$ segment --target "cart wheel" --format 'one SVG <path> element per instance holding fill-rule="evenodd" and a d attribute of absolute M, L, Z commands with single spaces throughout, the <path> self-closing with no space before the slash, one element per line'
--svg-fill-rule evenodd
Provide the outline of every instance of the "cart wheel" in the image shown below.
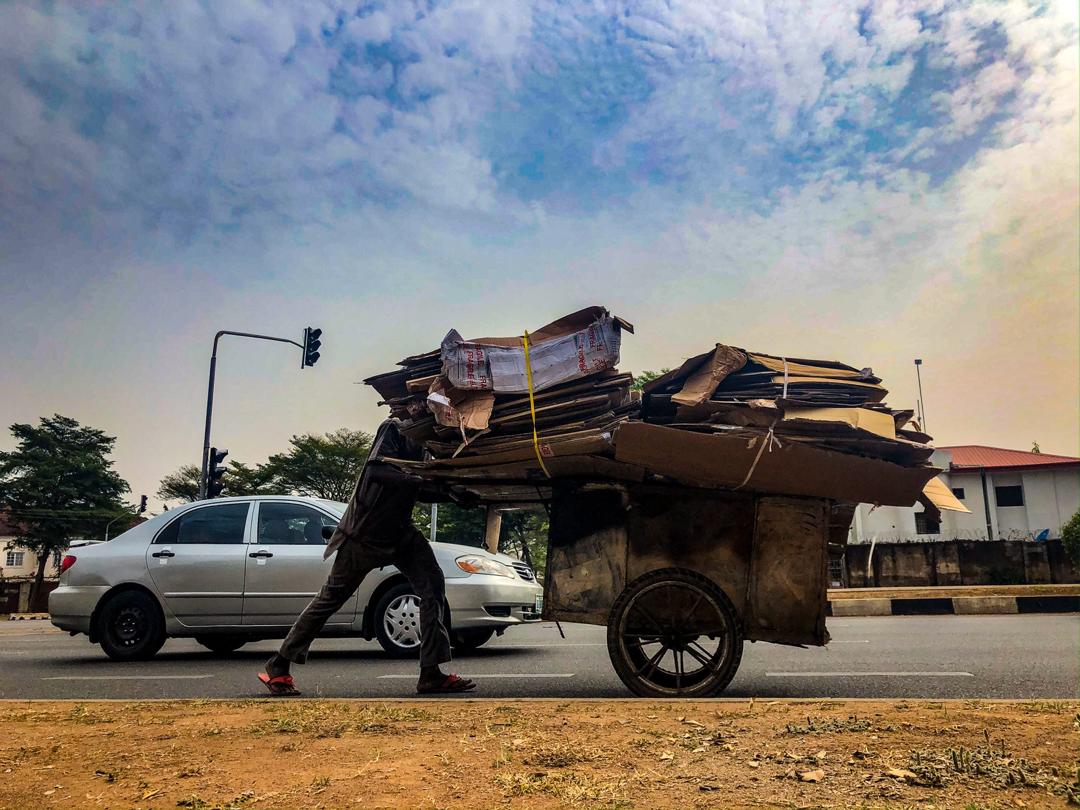
<path fill-rule="evenodd" d="M 670 568 L 653 571 L 639 578 L 626 587 L 613 605 L 608 625 L 607 643 L 610 658 L 618 676 L 633 693 L 644 697 L 709 697 L 720 693 L 734 677 L 741 659 L 743 644 L 741 625 L 736 611 L 725 593 L 708 578 L 687 569 Z"/>

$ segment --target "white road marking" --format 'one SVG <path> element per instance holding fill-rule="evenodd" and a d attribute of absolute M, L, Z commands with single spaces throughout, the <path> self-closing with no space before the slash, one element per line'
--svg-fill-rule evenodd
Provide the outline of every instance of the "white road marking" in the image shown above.
<path fill-rule="evenodd" d="M 766 672 L 765 677 L 975 677 L 972 673 L 960 671 L 914 671 L 902 672 L 896 671 L 888 672 L 843 671 L 827 672 L 814 671 L 816 672 Z"/>
<path fill-rule="evenodd" d="M 575 673 L 507 673 L 503 674 L 470 674 L 461 676 L 470 679 L 491 679 L 495 678 L 506 679 L 524 679 L 557 678 L 562 679 L 575 677 Z M 388 674 L 377 676 L 380 679 L 393 679 L 416 680 L 417 675 Z"/>
<path fill-rule="evenodd" d="M 202 675 L 112 675 L 90 676 L 52 676 L 44 677 L 40 680 L 57 681 L 83 681 L 106 680 L 189 680 L 210 678 L 215 676 L 208 674 Z"/>

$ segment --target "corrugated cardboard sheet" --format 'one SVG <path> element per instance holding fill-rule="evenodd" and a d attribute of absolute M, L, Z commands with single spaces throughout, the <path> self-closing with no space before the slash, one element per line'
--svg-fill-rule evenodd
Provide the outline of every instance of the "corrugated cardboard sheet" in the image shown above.
<path fill-rule="evenodd" d="M 615 436 L 616 460 L 644 467 L 647 471 L 690 486 L 731 488 L 738 487 L 758 491 L 829 498 L 835 500 L 887 505 L 909 506 L 917 500 L 927 482 L 941 471 L 937 468 L 927 467 L 908 468 L 885 461 L 825 450 L 795 442 L 785 442 L 770 449 L 762 450 L 763 435 L 704 434 L 644 423 L 629 422 L 618 426 Z"/>

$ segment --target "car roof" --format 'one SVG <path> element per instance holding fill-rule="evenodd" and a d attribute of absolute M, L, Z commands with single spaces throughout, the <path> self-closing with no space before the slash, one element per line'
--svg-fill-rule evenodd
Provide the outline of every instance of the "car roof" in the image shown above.
<path fill-rule="evenodd" d="M 280 501 L 285 500 L 306 503 L 320 504 L 324 506 L 347 507 L 346 503 L 310 496 L 302 496 L 287 494 L 279 495 L 252 495 L 219 497 L 211 499 L 200 500 L 184 503 L 168 511 L 173 512 L 199 506 L 204 506 L 212 504 L 239 503 L 248 503 L 258 501 Z"/>

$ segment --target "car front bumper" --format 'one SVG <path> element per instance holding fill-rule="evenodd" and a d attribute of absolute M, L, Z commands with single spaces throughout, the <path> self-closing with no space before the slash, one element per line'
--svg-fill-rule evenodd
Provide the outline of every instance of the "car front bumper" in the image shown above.
<path fill-rule="evenodd" d="M 486 575 L 474 575 L 467 577 L 446 578 L 446 596 L 450 609 L 452 626 L 456 628 L 492 627 L 496 629 L 514 625 L 539 621 L 538 598 L 542 598 L 543 589 L 538 583 Z"/>
<path fill-rule="evenodd" d="M 109 590 L 109 586 L 82 586 L 60 585 L 49 594 L 48 609 L 51 623 L 61 629 L 71 632 L 89 634 L 93 612 L 101 597 Z"/>

